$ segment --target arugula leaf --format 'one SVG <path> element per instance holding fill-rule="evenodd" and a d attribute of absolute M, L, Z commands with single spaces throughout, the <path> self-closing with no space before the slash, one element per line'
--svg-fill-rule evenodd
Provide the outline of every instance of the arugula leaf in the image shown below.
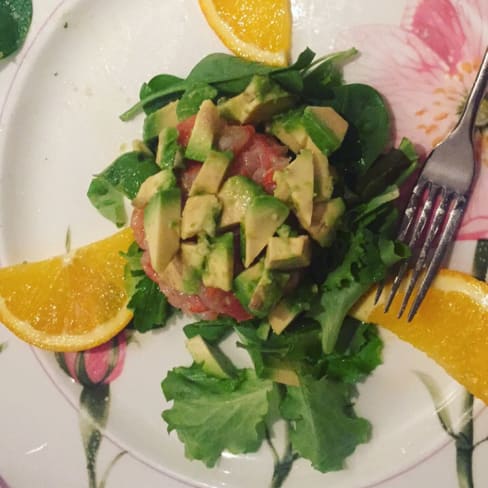
<path fill-rule="evenodd" d="M 200 365 L 194 364 L 190 367 L 179 367 L 170 371 L 161 386 L 166 399 L 174 401 L 173 406 L 161 414 L 168 425 L 168 431 L 176 430 L 179 438 L 185 445 L 186 458 L 202 460 L 208 467 L 213 467 L 224 450 L 237 454 L 257 451 L 265 435 L 265 419 L 273 403 L 272 399 L 278 392 L 271 381 L 258 379 L 252 369 L 240 370 L 238 379 L 224 379 L 213 377 L 204 373 Z"/>
<path fill-rule="evenodd" d="M 224 317 L 213 320 L 202 320 L 188 324 L 183 327 L 183 331 L 186 337 L 189 338 L 199 335 L 204 339 L 211 344 L 217 344 L 232 331 L 234 326 L 238 323 L 233 319 L 229 317 Z"/>
<path fill-rule="evenodd" d="M 133 328 L 142 333 L 165 326 L 175 310 L 168 303 L 165 295 L 160 291 L 159 286 L 148 277 L 144 275 L 137 282 L 135 286 L 135 290 L 127 306 L 129 309 L 133 310 L 133 315 L 132 324 Z"/>
<path fill-rule="evenodd" d="M 328 355 L 325 360 L 327 364 L 327 376 L 336 380 L 351 384 L 363 381 L 376 367 L 382 363 L 382 355 L 383 343 L 378 334 L 377 328 L 373 325 L 359 322 L 353 318 L 347 317 L 343 323 L 335 349 L 332 354 Z"/>
<path fill-rule="evenodd" d="M 32 0 L 0 0 L 0 59 L 7 57 L 19 49 L 23 43 L 29 30 L 32 18 Z"/>
<path fill-rule="evenodd" d="M 205 83 L 197 82 L 188 87 L 179 100 L 176 109 L 178 120 L 183 120 L 197 113 L 202 102 L 207 99 L 214 99 L 218 93 L 216 89 Z"/>
<path fill-rule="evenodd" d="M 388 268 L 397 261 L 405 257 L 405 248 L 399 245 L 389 248 L 391 252 L 387 254 L 380 251 L 379 245 L 380 237 L 367 228 L 359 228 L 350 238 L 349 244 L 344 258 L 336 268 L 330 272 L 321 287 L 321 296 L 310 313 L 311 317 L 318 321 L 322 328 L 322 345 L 324 353 L 331 353 L 334 348 L 341 326 L 348 311 L 361 296 L 368 290 L 371 285 L 384 279 Z M 387 237 L 381 237 L 383 247 Z M 386 257 L 390 258 L 388 262 L 383 261 Z"/>
<path fill-rule="evenodd" d="M 137 151 L 133 151 L 124 154 L 119 157 L 99 175 L 95 176 L 90 185 L 87 194 L 90 201 L 101 214 L 119 227 L 125 225 L 127 217 L 124 205 L 124 196 L 132 200 L 136 196 L 140 186 L 148 177 L 158 172 L 160 169 L 154 161 L 153 157 L 145 153 Z"/>
<path fill-rule="evenodd" d="M 343 469 L 345 459 L 353 453 L 358 444 L 367 442 L 371 434 L 371 424 L 365 419 L 357 417 L 351 405 L 352 400 L 356 392 L 353 386 L 323 378 L 317 380 L 308 375 L 300 375 L 300 387 L 287 387 L 286 395 L 279 408 L 284 418 L 292 422 L 290 429 L 290 439 L 294 450 L 303 457 L 310 460 L 314 468 L 322 472 L 338 470 Z"/>
<path fill-rule="evenodd" d="M 126 264 L 124 272 L 125 283 L 128 296 L 131 297 L 127 307 L 134 311 L 131 327 L 143 333 L 164 326 L 174 313 L 174 309 L 169 304 L 165 296 L 160 290 L 157 284 L 147 277 L 141 265 L 142 249 L 141 250 L 135 241 L 122 256 L 126 259 Z"/>
<path fill-rule="evenodd" d="M 122 252 L 121 255 L 127 261 L 124 270 L 124 282 L 128 296 L 131 297 L 134 293 L 136 289 L 136 285 L 145 274 L 141 262 L 143 252 L 136 242 L 133 242 L 129 247 L 126 253 Z"/>

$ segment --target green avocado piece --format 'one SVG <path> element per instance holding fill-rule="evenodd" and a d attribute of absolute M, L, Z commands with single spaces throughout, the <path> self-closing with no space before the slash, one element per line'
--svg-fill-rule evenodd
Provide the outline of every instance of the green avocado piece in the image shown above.
<path fill-rule="evenodd" d="M 218 110 L 212 101 L 207 99 L 203 101 L 196 116 L 195 122 L 185 152 L 185 158 L 203 162 L 208 156 L 213 146 L 215 140 L 221 129 L 222 123 Z"/>
<path fill-rule="evenodd" d="M 176 128 L 178 121 L 177 115 L 176 113 L 177 101 L 174 101 L 155 111 L 150 114 L 145 118 L 143 126 L 143 138 L 144 142 L 149 142 L 157 137 L 162 132 L 163 128 L 172 127 Z"/>
<path fill-rule="evenodd" d="M 198 173 L 191 187 L 189 194 L 191 196 L 203 193 L 216 194 L 218 191 L 223 180 L 228 167 L 233 157 L 232 152 L 222 152 L 214 150 L 211 150 L 208 155 Z"/>
<path fill-rule="evenodd" d="M 338 197 L 326 202 L 317 202 L 314 207 L 311 226 L 306 229 L 310 235 L 322 248 L 330 245 L 335 235 L 335 230 L 339 221 L 345 210 L 345 205 L 342 198 Z"/>
<path fill-rule="evenodd" d="M 218 195 L 223 207 L 220 222 L 220 227 L 223 228 L 240 223 L 243 219 L 247 209 L 250 203 L 256 196 L 264 194 L 264 190 L 256 183 L 245 176 L 237 175 L 229 178 L 225 181 Z"/>
<path fill-rule="evenodd" d="M 209 236 L 214 236 L 216 229 L 216 220 L 221 210 L 221 205 L 216 196 L 209 194 L 203 195 L 196 195 L 188 198 L 183 209 L 181 227 L 181 235 L 182 239 L 188 239 L 203 233 Z"/>
<path fill-rule="evenodd" d="M 159 134 L 158 139 L 158 143 L 156 155 L 156 162 L 162 169 L 168 168 L 170 169 L 181 166 L 183 162 L 183 152 L 182 148 L 178 143 L 178 130 L 174 127 L 165 127 Z"/>
<path fill-rule="evenodd" d="M 286 202 L 290 201 L 297 216 L 301 224 L 305 227 L 311 224 L 313 204 L 314 188 L 314 173 L 313 156 L 310 150 L 303 149 L 297 156 L 287 167 L 274 173 L 274 180 L 276 184 L 276 188 L 274 194 L 276 198 L 282 199 Z"/>
<path fill-rule="evenodd" d="M 205 262 L 210 251 L 209 244 L 206 238 L 199 238 L 197 242 L 181 242 L 181 257 L 183 265 L 183 274 L 182 278 L 183 284 L 183 292 L 190 294 L 195 294 L 199 292 L 202 282 L 202 276 L 204 269 Z"/>
<path fill-rule="evenodd" d="M 269 239 L 283 223 L 289 215 L 289 209 L 285 204 L 275 197 L 268 195 L 262 195 L 254 198 L 249 205 L 245 213 L 244 219 L 241 229 L 241 237 L 245 241 L 241 243 L 241 247 L 244 251 L 244 266 L 249 267 L 254 260 L 266 245 Z"/>
<path fill-rule="evenodd" d="M 310 265 L 311 255 L 311 244 L 308 236 L 299 236 L 297 237 L 271 237 L 268 242 L 265 260 L 265 266 L 268 269 L 283 270 L 290 270 L 305 267 Z"/>
<path fill-rule="evenodd" d="M 281 88 L 278 84 L 273 81 L 266 75 L 254 75 L 249 84 L 243 92 L 229 99 L 218 105 L 219 112 L 225 119 L 238 122 L 242 124 L 255 124 L 269 120 L 274 115 L 290 108 L 295 103 L 295 97 Z"/>
<path fill-rule="evenodd" d="M 233 280 L 234 258 L 234 237 L 231 231 L 213 239 L 202 276 L 203 284 L 208 287 L 212 287 L 221 289 L 229 292 L 232 288 Z"/>
<path fill-rule="evenodd" d="M 332 195 L 333 191 L 334 180 L 330 170 L 328 158 L 317 147 L 309 137 L 306 143 L 306 148 L 312 152 L 313 160 L 314 184 L 314 201 L 322 202 L 330 199 Z"/>
<path fill-rule="evenodd" d="M 284 384 L 290 386 L 300 386 L 299 378 L 296 369 L 292 362 L 279 359 L 270 358 L 268 359 L 264 369 L 263 376 L 277 383 Z"/>
<path fill-rule="evenodd" d="M 303 123 L 303 108 L 289 111 L 274 118 L 267 130 L 284 144 L 293 152 L 297 154 L 306 147 L 306 142 L 309 137 Z"/>
<path fill-rule="evenodd" d="M 207 374 L 221 378 L 229 378 L 235 375 L 236 369 L 229 359 L 222 353 L 218 347 L 208 344 L 201 336 L 197 335 L 186 341 L 186 346 L 192 357 L 195 362 L 202 365 L 202 368 Z"/>
<path fill-rule="evenodd" d="M 348 124 L 335 110 L 330 107 L 316 106 L 309 106 L 305 108 L 303 116 L 303 122 L 306 130 L 313 142 L 320 150 L 323 154 L 328 155 L 338 149 L 341 145 L 348 128 Z"/>
<path fill-rule="evenodd" d="M 136 196 L 132 202 L 133 206 L 137 208 L 144 208 L 146 205 L 155 193 L 161 190 L 165 190 L 176 187 L 176 179 L 174 173 L 168 169 L 164 169 L 159 172 L 149 177 L 142 183 Z"/>
<path fill-rule="evenodd" d="M 316 284 L 308 281 L 304 281 L 295 289 L 293 293 L 282 298 L 276 306 L 269 312 L 268 321 L 274 333 L 278 335 L 282 333 L 285 328 L 302 312 L 309 309 L 313 296 L 318 293 L 318 288 Z"/>
<path fill-rule="evenodd" d="M 178 251 L 180 243 L 181 201 L 181 193 L 178 187 L 157 192 L 150 200 L 144 209 L 144 226 L 150 259 L 151 264 L 156 273 L 161 274 Z"/>
<path fill-rule="evenodd" d="M 260 260 L 254 265 L 240 273 L 234 280 L 234 288 L 235 294 L 239 301 L 249 312 L 257 317 L 264 318 L 274 306 L 282 296 L 283 290 L 289 279 L 289 274 L 265 269 L 264 264 L 264 260 Z"/>

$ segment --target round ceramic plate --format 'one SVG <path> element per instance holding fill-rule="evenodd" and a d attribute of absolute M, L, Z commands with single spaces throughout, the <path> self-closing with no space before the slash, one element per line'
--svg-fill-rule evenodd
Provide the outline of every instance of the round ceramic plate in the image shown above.
<path fill-rule="evenodd" d="M 85 371 L 92 380 L 111 360 L 114 368 L 102 387 L 74 374 L 69 357 L 63 370 L 54 355 L 28 347 L 0 328 L 0 399 L 2 407 L 0 423 L 0 487 L 56 486 L 75 487 L 166 486 L 239 487 L 258 486 L 311 487 L 428 486 L 459 487 L 487 486 L 488 471 L 480 462 L 488 426 L 483 406 L 422 353 L 385 332 L 384 362 L 361 387 L 356 411 L 374 425 L 371 442 L 359 446 L 341 471 L 321 475 L 306 461 L 287 458 L 285 432 L 279 427 L 257 453 L 240 456 L 225 454 L 213 470 L 185 458 L 184 449 L 174 433 L 168 434 L 160 413 L 167 407 L 159 385 L 169 369 L 192 362 L 184 346 L 181 322 L 174 320 L 165 329 L 144 335 L 120 336 L 109 346 L 110 359 L 86 357 Z M 183 75 L 208 52 L 226 51 L 204 20 L 196 2 L 160 0 L 68 0 L 35 5 L 35 20 L 26 44 L 17 57 L 0 67 L 0 261 L 3 265 L 62 253 L 68 228 L 75 247 L 113 233 L 114 228 L 95 212 L 85 195 L 92 176 L 106 166 L 140 134 L 141 118 L 123 124 L 117 116 L 136 100 L 140 84 L 159 72 Z M 363 53 L 357 62 L 346 69 L 347 80 L 373 83 L 386 97 L 395 116 L 395 138 L 406 134 L 426 152 L 455 120 L 487 43 L 488 10 L 484 2 L 472 0 L 395 1 L 293 0 L 293 54 L 308 46 L 319 54 L 354 45 Z M 486 278 L 488 211 L 483 210 L 482 188 L 487 186 L 486 150 L 473 201 L 464 223 L 450 265 Z M 487 140 L 486 120 L 479 123 L 482 142 Z M 289 473 L 279 482 L 272 472 Z"/>

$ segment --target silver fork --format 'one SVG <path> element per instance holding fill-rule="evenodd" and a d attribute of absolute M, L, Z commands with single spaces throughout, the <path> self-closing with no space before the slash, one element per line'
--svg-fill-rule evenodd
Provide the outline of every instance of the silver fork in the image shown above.
<path fill-rule="evenodd" d="M 408 321 L 412 320 L 425 296 L 457 231 L 469 199 L 475 174 L 473 139 L 474 122 L 488 82 L 488 48 L 487 48 L 474 84 L 468 96 L 464 110 L 457 124 L 445 140 L 436 147 L 429 155 L 420 174 L 405 211 L 398 234 L 398 240 L 408 245 L 412 252 L 410 259 L 403 263 L 398 270 L 385 304 L 385 313 L 389 310 L 393 300 L 408 269 L 413 268 L 399 312 L 398 317 L 402 317 L 421 274 L 425 270 L 424 276 L 408 314 Z M 375 304 L 379 299 L 383 289 L 383 284 L 377 290 Z"/>

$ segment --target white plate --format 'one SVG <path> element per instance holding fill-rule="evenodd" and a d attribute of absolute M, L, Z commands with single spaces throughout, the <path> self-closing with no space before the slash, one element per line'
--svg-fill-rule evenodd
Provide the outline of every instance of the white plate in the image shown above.
<path fill-rule="evenodd" d="M 2 264 L 42 258 L 63 252 L 66 232 L 70 227 L 74 247 L 112 233 L 114 228 L 95 212 L 85 196 L 91 176 L 112 161 L 140 131 L 141 119 L 122 124 L 117 116 L 135 100 L 141 83 L 160 72 L 184 75 L 206 53 L 225 50 L 205 22 L 196 1 L 128 0 L 67 0 L 36 5 L 34 21 L 27 43 L 13 63 L 1 65 L 0 160 L 0 260 Z M 322 474 L 313 470 L 305 460 L 296 461 L 283 487 L 365 487 L 460 486 L 456 465 L 456 447 L 438 419 L 430 393 L 414 372 L 420 371 L 431 376 L 448 404 L 455 434 L 461 427 L 467 392 L 423 354 L 389 334 L 385 334 L 384 363 L 362 387 L 356 411 L 373 422 L 373 439 L 351 455 L 344 471 Z M 120 376 L 107 387 L 110 397 L 105 435 L 92 451 L 97 461 L 91 469 L 99 484 L 108 468 L 107 486 L 183 486 L 176 479 L 197 486 L 269 486 L 275 460 L 267 443 L 258 453 L 245 456 L 226 455 L 212 471 L 200 463 L 187 461 L 176 435 L 168 435 L 159 414 L 167 405 L 160 391 L 160 383 L 169 368 L 191 362 L 183 346 L 181 324 L 174 323 L 162 331 L 138 336 L 128 344 Z M 88 486 L 88 472 L 78 423 L 81 387 L 62 371 L 52 355 L 29 348 L 1 328 L 0 342 L 7 345 L 0 354 L 1 415 L 0 426 L 0 486 Z M 362 62 L 346 71 L 350 81 L 375 81 L 390 97 L 394 107 L 412 108 L 421 103 L 425 82 L 415 91 L 415 79 L 395 83 L 395 73 L 377 68 L 396 60 L 404 77 L 416 69 L 413 53 L 418 53 L 417 75 L 425 52 L 405 29 L 406 19 L 426 12 L 412 9 L 416 2 L 376 0 L 358 2 L 294 0 L 294 54 L 308 46 L 320 54 L 353 42 L 366 53 L 362 59 L 375 66 L 374 73 L 366 71 Z M 475 6 L 475 2 L 465 2 L 464 11 L 447 1 L 430 3 L 442 13 L 436 21 L 453 22 Z M 470 272 L 476 241 L 458 244 L 452 265 Z M 488 432 L 488 423 L 480 402 L 475 401 L 475 439 Z M 487 486 L 488 469 L 475 463 L 473 486 Z M 396 99 L 395 85 L 412 87 L 403 104 Z M 422 127 L 416 140 L 414 127 L 409 134 L 415 142 L 430 143 Z M 476 226 L 477 237 L 486 237 L 488 227 Z M 470 31 L 464 30 L 465 36 L 477 36 L 475 17 Z M 95 397 L 94 389 L 84 388 L 84 399 Z M 282 432 L 277 429 L 275 442 L 280 452 Z M 484 445 L 478 446 L 472 459 L 477 460 Z M 96 437 L 97 429 L 90 425 L 87 431 Z M 390 47 L 390 60 L 384 46 L 399 41 Z M 412 128 L 400 121 L 398 125 L 408 131 Z M 487 14 L 479 4 L 479 17 Z M 426 19 L 416 17 L 416 26 Z"/>

